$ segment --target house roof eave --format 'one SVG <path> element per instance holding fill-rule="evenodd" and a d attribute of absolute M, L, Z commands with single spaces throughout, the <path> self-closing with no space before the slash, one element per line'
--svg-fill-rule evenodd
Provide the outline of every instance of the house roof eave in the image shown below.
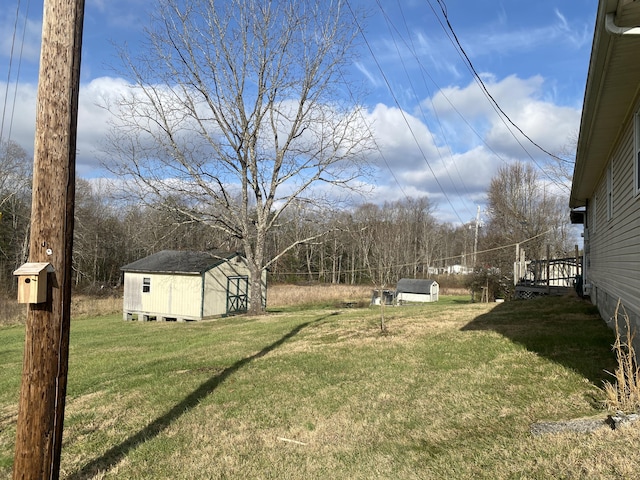
<path fill-rule="evenodd" d="M 622 27 L 630 27 L 640 25 L 640 2 L 630 2 L 626 0 L 601 0 L 599 4 L 588 74 L 587 78 L 570 200 L 570 207 L 574 208 L 586 205 L 587 199 L 591 197 L 621 135 L 623 126 L 633 113 L 635 102 L 629 102 L 637 97 L 640 80 L 640 66 L 637 61 L 637 53 L 640 49 L 640 35 L 618 36 L 608 32 L 606 28 L 607 15 L 615 15 L 615 23 Z"/>

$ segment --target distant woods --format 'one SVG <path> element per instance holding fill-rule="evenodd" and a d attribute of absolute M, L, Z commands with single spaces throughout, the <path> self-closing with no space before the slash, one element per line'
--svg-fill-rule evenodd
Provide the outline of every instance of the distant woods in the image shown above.
<path fill-rule="evenodd" d="M 311 208 L 302 202 L 291 204 L 282 214 L 266 238 L 266 257 L 274 260 L 269 267 L 270 282 L 373 284 L 381 278 L 426 277 L 457 264 L 472 270 L 475 238 L 475 219 L 464 225 L 455 225 L 437 220 L 437 206 L 422 196 L 377 205 L 369 203 L 338 210 Z M 77 288 L 104 291 L 119 286 L 121 279 L 120 266 L 163 249 L 208 251 L 214 249 L 243 250 L 241 240 L 178 213 L 180 209 L 166 210 L 165 205 L 141 205 L 124 202 L 110 191 L 105 182 L 77 180 L 73 263 L 74 283 Z M 548 242 L 555 256 L 571 255 L 573 245 L 568 230 L 565 204 L 542 187 L 534 172 L 520 164 L 499 171 L 488 193 L 490 210 L 483 214 L 478 236 L 476 268 L 496 267 L 506 279 L 511 275 L 514 249 L 499 247 L 537 237 L 523 246 L 534 258 L 544 254 Z M 0 185 L 0 289 L 13 292 L 16 284 L 12 272 L 27 259 L 31 192 L 31 166 L 26 153 L 16 144 L 2 144 Z M 292 249 L 277 257 L 284 245 L 295 245 Z M 166 198 L 164 202 L 180 203 L 178 198 Z"/>

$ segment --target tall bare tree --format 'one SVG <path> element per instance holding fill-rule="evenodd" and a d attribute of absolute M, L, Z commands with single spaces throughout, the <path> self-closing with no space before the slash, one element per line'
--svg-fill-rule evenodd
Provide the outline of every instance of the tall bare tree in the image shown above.
<path fill-rule="evenodd" d="M 123 57 L 129 77 L 133 80 L 132 92 L 110 108 L 117 116 L 109 153 L 119 160 L 119 172 L 133 182 L 127 186 L 147 202 L 159 204 L 240 239 L 251 270 L 250 309 L 254 314 L 262 310 L 260 276 L 274 258 L 265 258 L 265 243 L 268 232 L 278 224 L 282 213 L 294 200 L 315 202 L 323 199 L 321 183 L 350 188 L 362 172 L 364 154 L 369 146 L 369 128 L 364 128 L 361 107 L 353 104 L 345 68 L 353 62 L 353 47 L 357 34 L 353 14 L 343 0 L 320 2 L 313 0 L 160 0 L 151 28 L 147 29 L 147 47 L 140 58 Z M 158 197 L 180 197 L 180 203 L 158 202 Z M 278 255 L 292 247 L 287 244 Z"/>
<path fill-rule="evenodd" d="M 0 285 L 6 288 L 14 285 L 12 271 L 25 261 L 28 253 L 31 187 L 32 159 L 28 156 L 25 150 L 12 140 L 0 141 Z"/>
<path fill-rule="evenodd" d="M 530 164 L 516 163 L 500 168 L 492 180 L 488 192 L 488 220 L 482 248 L 488 249 L 510 245 L 525 241 L 524 247 L 528 253 L 528 258 L 541 259 L 546 256 L 546 245 L 550 245 L 552 255 L 563 255 L 570 250 L 570 240 L 568 232 L 569 220 L 566 211 L 567 200 L 551 186 L 543 182 L 536 171 Z M 492 266 L 498 267 L 505 273 L 511 272 L 514 257 L 514 249 L 497 249 L 484 256 Z"/>

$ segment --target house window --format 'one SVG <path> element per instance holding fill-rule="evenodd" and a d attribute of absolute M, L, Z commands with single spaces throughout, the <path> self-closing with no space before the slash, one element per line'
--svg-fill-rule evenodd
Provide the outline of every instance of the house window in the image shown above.
<path fill-rule="evenodd" d="M 635 195 L 640 194 L 640 112 L 636 112 L 634 119 L 635 134 L 634 135 L 634 187 Z"/>
<path fill-rule="evenodd" d="M 607 168 L 606 177 L 606 183 L 607 205 L 607 220 L 611 220 L 613 213 L 613 182 L 612 161 L 610 161 Z"/>
<path fill-rule="evenodd" d="M 144 277 L 143 280 L 142 292 L 145 293 L 149 293 L 150 291 L 150 278 L 148 277 Z"/>

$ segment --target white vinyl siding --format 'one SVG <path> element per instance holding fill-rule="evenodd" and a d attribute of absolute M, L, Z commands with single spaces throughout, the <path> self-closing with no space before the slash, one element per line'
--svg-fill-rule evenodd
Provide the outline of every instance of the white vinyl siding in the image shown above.
<path fill-rule="evenodd" d="M 597 208 L 598 204 L 597 197 L 598 199 L 597 194 L 593 197 L 590 207 L 591 214 L 590 231 L 591 235 L 595 235 L 596 231 L 597 217 Z"/>
<path fill-rule="evenodd" d="M 124 303 L 124 309 L 143 313 L 160 320 L 160 317 L 195 319 L 200 318 L 202 305 L 201 293 L 202 289 L 202 275 L 183 275 L 155 273 L 151 274 L 144 274 L 125 272 L 125 290 L 130 293 L 143 292 L 145 279 L 151 281 L 153 288 L 143 294 L 125 296 Z"/>
<path fill-rule="evenodd" d="M 640 112 L 636 112 L 634 116 L 634 129 L 633 160 L 634 170 L 633 168 L 634 188 L 634 196 L 640 195 Z"/>
<path fill-rule="evenodd" d="M 634 115 L 633 120 L 628 122 L 621 138 L 613 153 L 610 164 L 603 173 L 602 178 L 589 204 L 588 228 L 589 246 L 589 277 L 598 298 L 591 298 L 598 306 L 604 319 L 609 320 L 613 314 L 617 300 L 621 299 L 626 308 L 640 315 L 640 235 L 640 202 L 636 201 L 638 192 L 638 117 Z M 611 202 L 598 200 L 608 198 L 609 188 L 611 192 Z"/>
<path fill-rule="evenodd" d="M 607 167 L 606 178 L 606 187 L 607 203 L 606 207 L 607 221 L 610 221 L 613 215 L 613 161 L 610 161 Z"/>

